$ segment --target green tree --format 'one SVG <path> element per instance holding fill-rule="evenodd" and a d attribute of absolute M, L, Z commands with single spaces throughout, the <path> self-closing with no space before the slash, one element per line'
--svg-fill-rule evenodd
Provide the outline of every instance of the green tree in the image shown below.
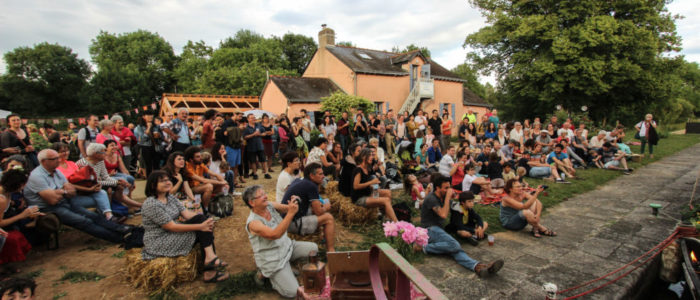
<path fill-rule="evenodd" d="M 355 47 L 355 45 L 350 41 L 339 41 L 341 42 L 337 42 L 336 45 L 341 46 L 351 47 Z"/>
<path fill-rule="evenodd" d="M 336 91 L 329 96 L 321 98 L 321 110 L 324 111 L 328 110 L 333 115 L 340 119 L 342 112 L 350 112 L 351 115 L 359 109 L 362 109 L 364 113 L 374 112 L 376 107 L 374 103 L 367 99 L 359 96 L 349 95 L 341 91 Z"/>
<path fill-rule="evenodd" d="M 91 73 L 89 64 L 84 60 L 80 59 L 70 48 L 56 44 L 50 44 L 45 42 L 31 47 L 19 47 L 5 54 L 4 59 L 7 65 L 6 74 L 0 78 L 0 106 L 25 116 L 55 116 L 80 110 L 79 95 Z"/>
<path fill-rule="evenodd" d="M 177 59 L 170 44 L 158 34 L 143 30 L 116 35 L 103 31 L 91 42 L 90 51 L 93 61 L 97 65 L 98 70 L 85 97 L 90 111 L 102 113 L 143 105 L 153 102 L 155 98 L 160 96 L 165 92 L 170 91 L 174 88 L 173 70 Z"/>
<path fill-rule="evenodd" d="M 420 50 L 422 55 L 426 57 L 431 57 L 431 53 L 429 49 L 426 47 L 421 47 L 416 45 L 412 43 L 412 44 L 409 45 L 402 49 L 401 49 L 397 46 L 393 47 L 391 52 L 398 53 L 405 53 L 417 50 Z"/>
<path fill-rule="evenodd" d="M 280 40 L 280 44 L 289 69 L 295 70 L 299 76 L 305 71 L 307 65 L 318 48 L 313 38 L 302 35 L 290 33 L 286 33 Z"/>
<path fill-rule="evenodd" d="M 481 84 L 478 80 L 478 76 L 477 71 L 472 68 L 469 64 L 463 63 L 456 66 L 451 71 L 463 79 L 467 81 L 463 83 L 464 86 L 476 94 L 481 98 L 486 99 L 486 90 L 485 86 Z"/>
<path fill-rule="evenodd" d="M 193 93 L 197 91 L 199 87 L 200 81 L 207 69 L 208 59 L 213 55 L 213 50 L 211 46 L 207 46 L 204 41 L 195 42 L 190 41 L 183 47 L 183 51 L 178 60 L 173 73 L 173 76 L 177 83 L 177 91 L 181 93 Z"/>
<path fill-rule="evenodd" d="M 675 31 L 675 17 L 668 13 L 665 0 L 638 1 L 604 0 L 573 1 L 553 1 L 470 0 L 470 3 L 481 10 L 489 25 L 466 37 L 465 45 L 477 50 L 467 56 L 478 70 L 497 73 L 509 112 L 520 118 L 547 114 L 558 104 L 573 110 L 586 105 L 594 119 L 612 119 L 629 120 L 636 119 L 653 105 L 672 101 L 668 91 L 664 86 L 677 64 L 671 59 L 664 59 L 662 54 L 680 49 L 680 40 Z"/>

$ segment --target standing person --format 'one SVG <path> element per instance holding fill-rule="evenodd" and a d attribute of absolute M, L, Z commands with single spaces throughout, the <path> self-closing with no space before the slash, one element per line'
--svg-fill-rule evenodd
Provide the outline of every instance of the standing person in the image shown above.
<path fill-rule="evenodd" d="M 273 160 L 274 155 L 273 148 L 273 142 L 272 137 L 274 133 L 273 129 L 273 125 L 268 115 L 265 112 L 262 117 L 261 127 L 262 129 L 262 134 L 261 139 L 263 146 L 264 155 L 266 156 L 267 168 L 267 172 L 273 172 L 271 167 Z"/>
<path fill-rule="evenodd" d="M 402 140 L 408 140 L 409 135 L 408 137 L 407 131 L 408 132 L 406 124 L 403 115 L 399 115 L 397 119 L 397 122 L 395 126 L 396 140 L 396 142 L 400 144 Z M 398 151 L 393 151 L 396 152 Z"/>
<path fill-rule="evenodd" d="M 406 135 L 409 139 L 413 140 L 415 139 L 417 135 L 418 129 L 415 122 L 415 118 L 413 115 L 409 115 L 408 119 L 404 118 L 406 129 Z"/>
<path fill-rule="evenodd" d="M 363 141 L 367 141 L 368 140 L 367 136 L 369 127 L 368 126 L 367 122 L 364 121 L 363 116 L 362 114 L 357 114 L 355 122 L 353 129 L 356 139 Z"/>
<path fill-rule="evenodd" d="M 350 135 L 349 126 L 350 124 L 348 118 L 348 111 L 342 112 L 340 120 L 338 120 L 337 125 L 337 133 L 338 139 L 342 148 L 343 152 L 346 153 L 349 145 L 350 139 Z"/>
<path fill-rule="evenodd" d="M 393 109 L 389 109 L 384 120 L 384 123 L 386 132 L 384 136 L 384 142 L 387 158 L 391 159 L 396 150 L 396 128 L 397 120 L 393 116 Z"/>
<path fill-rule="evenodd" d="M 150 111 L 144 111 L 134 131 L 135 136 L 141 152 L 140 159 L 140 165 L 146 170 L 146 176 L 159 167 L 159 163 L 156 161 L 158 158 L 155 148 L 153 137 L 153 113 Z"/>
<path fill-rule="evenodd" d="M 287 235 L 287 231 L 291 224 L 294 217 L 299 209 L 298 201 L 292 201 L 287 205 L 275 202 L 269 202 L 266 194 L 261 185 L 254 185 L 246 189 L 243 193 L 242 198 L 244 202 L 250 209 L 250 213 L 246 222 L 245 229 L 250 241 L 258 271 L 258 278 L 262 277 L 269 278 L 273 287 L 281 296 L 289 298 L 295 297 L 299 286 L 291 267 L 290 262 L 301 258 L 308 257 L 309 251 L 318 251 L 318 247 L 315 243 L 291 240 Z M 287 214 L 284 218 L 280 217 L 280 212 Z"/>
<path fill-rule="evenodd" d="M 217 111 L 213 109 L 209 109 L 204 113 L 203 117 L 204 119 L 202 125 L 202 131 L 201 135 L 202 147 L 205 150 L 211 150 L 211 149 L 215 143 L 214 128 L 214 120 L 217 114 Z"/>
<path fill-rule="evenodd" d="M 479 277 L 483 277 L 497 273 L 503 266 L 503 260 L 499 259 L 487 264 L 480 263 L 466 254 L 458 242 L 443 229 L 443 222 L 448 217 L 450 210 L 450 203 L 453 198 L 454 192 L 450 185 L 449 178 L 436 173 L 433 178 L 434 191 L 426 197 L 421 208 L 421 227 L 426 228 L 428 232 L 429 239 L 428 244 L 421 249 L 424 253 L 431 254 L 449 254 L 462 266 L 475 272 Z"/>
<path fill-rule="evenodd" d="M 309 113 L 304 109 L 301 109 L 301 115 L 302 123 L 303 127 L 302 128 L 301 135 L 308 148 L 311 148 L 312 145 L 310 145 L 311 137 L 311 131 L 315 128 L 315 124 L 311 121 L 311 117 Z"/>
<path fill-rule="evenodd" d="M 640 139 L 641 143 L 641 154 L 643 158 L 645 155 L 645 147 L 648 142 L 649 145 L 649 150 L 650 158 L 654 159 L 653 150 L 653 146 L 657 145 L 659 138 L 656 130 L 657 124 L 653 119 L 653 114 L 646 114 L 645 119 L 634 126 L 637 131 L 636 137 Z"/>
<path fill-rule="evenodd" d="M 21 128 L 21 120 L 19 115 L 11 114 L 6 117 L 9 128 L 0 135 L 0 146 L 2 149 L 2 158 L 10 156 L 14 154 L 20 154 L 26 157 L 31 164 L 30 168 L 33 168 L 39 165 L 39 160 L 38 162 L 36 152 L 30 140 L 30 135 L 25 130 Z"/>
<path fill-rule="evenodd" d="M 434 139 L 438 140 L 441 146 L 441 149 L 447 149 L 444 145 L 444 144 L 441 137 L 442 135 L 442 124 L 443 122 L 439 115 L 439 114 L 438 110 L 434 110 L 433 109 L 431 118 L 428 121 L 428 125 L 432 131 L 434 135 Z"/>
<path fill-rule="evenodd" d="M 187 255 L 192 249 L 195 243 L 199 243 L 204 257 L 203 278 L 204 282 L 211 283 L 222 281 L 228 278 L 229 274 L 219 269 L 227 267 L 226 263 L 217 257 L 215 251 L 213 231 L 214 225 L 214 220 L 188 210 L 174 195 L 170 194 L 173 185 L 168 174 L 164 171 L 156 171 L 149 176 L 146 184 L 145 193 L 148 198 L 144 201 L 142 213 L 144 228 L 142 258 L 148 260 L 160 257 L 174 257 Z M 178 218 L 184 218 L 186 222 L 179 222 Z"/>
<path fill-rule="evenodd" d="M 415 118 L 414 121 L 418 130 L 422 131 L 425 135 L 426 124 L 427 126 L 427 120 L 424 114 L 423 110 L 419 109 Z"/>
<path fill-rule="evenodd" d="M 449 118 L 449 114 L 446 113 L 442 115 L 441 132 L 441 145 L 442 149 L 447 149 L 447 148 L 450 144 L 451 135 L 451 131 L 453 126 L 452 120 Z"/>
<path fill-rule="evenodd" d="M 336 136 L 337 128 L 337 127 L 333 120 L 331 116 L 325 116 L 323 120 L 323 123 L 319 128 L 324 136 L 325 137 Z"/>
<path fill-rule="evenodd" d="M 131 146 L 136 140 L 134 135 L 132 131 L 124 125 L 123 118 L 119 115 L 114 115 L 110 120 L 113 122 L 114 126 L 111 132 L 112 135 L 117 137 L 119 141 L 123 155 L 123 161 L 127 168 L 127 169 L 131 167 L 133 154 Z"/>
<path fill-rule="evenodd" d="M 256 123 L 255 117 L 252 113 L 247 116 L 248 123 L 243 132 L 243 136 L 246 141 L 246 153 L 252 172 L 252 176 L 254 180 L 258 180 L 257 169 L 257 162 L 261 162 L 263 170 L 264 176 L 267 180 L 272 178 L 268 173 L 268 166 L 264 152 L 262 140 L 262 137 L 265 132 L 261 124 Z"/>
<path fill-rule="evenodd" d="M 243 146 L 243 134 L 242 136 L 243 129 L 241 129 L 242 125 L 238 124 L 234 120 L 231 125 L 227 127 L 225 133 L 227 138 L 226 149 L 226 160 L 234 173 L 234 182 L 244 183 L 243 176 L 239 172 L 239 167 L 241 164 L 242 156 L 241 149 Z M 241 188 L 244 187 L 236 183 L 234 188 Z"/>
<path fill-rule="evenodd" d="M 493 122 L 497 129 L 500 122 L 497 109 L 494 108 L 491 112 L 491 116 L 488 117 L 488 121 L 492 124 Z"/>
<path fill-rule="evenodd" d="M 80 153 L 80 157 L 86 157 L 86 150 L 87 146 L 91 143 L 96 142 L 97 135 L 99 134 L 99 130 L 97 127 L 99 121 L 97 115 L 89 115 L 87 119 L 87 126 L 83 128 L 78 131 L 78 146 Z"/>
<path fill-rule="evenodd" d="M 191 144 L 188 126 L 187 125 L 187 121 L 189 114 L 186 108 L 180 108 L 177 113 L 177 117 L 171 123 L 169 130 L 170 132 L 165 131 L 171 136 L 173 141 L 172 148 L 172 152 L 184 152 Z"/>

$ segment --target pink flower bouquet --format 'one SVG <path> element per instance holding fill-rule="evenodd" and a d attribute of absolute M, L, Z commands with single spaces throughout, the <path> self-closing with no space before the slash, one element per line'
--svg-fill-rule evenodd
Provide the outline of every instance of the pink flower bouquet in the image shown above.
<path fill-rule="evenodd" d="M 413 249 L 413 244 L 423 247 L 428 244 L 428 238 L 429 240 L 427 229 L 415 226 L 408 222 L 400 221 L 398 222 L 389 222 L 383 223 L 383 228 L 385 236 L 389 238 L 392 246 L 409 261 L 416 259 Z"/>

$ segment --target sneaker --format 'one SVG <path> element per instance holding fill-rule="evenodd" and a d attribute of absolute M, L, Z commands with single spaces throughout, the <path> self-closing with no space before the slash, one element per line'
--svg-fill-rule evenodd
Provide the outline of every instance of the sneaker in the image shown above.
<path fill-rule="evenodd" d="M 267 179 L 271 179 L 272 178 L 270 174 L 266 173 L 265 172 L 264 177 Z"/>
<path fill-rule="evenodd" d="M 622 173 L 625 175 L 631 175 L 631 174 L 628 170 L 624 170 Z"/>
<path fill-rule="evenodd" d="M 488 265 L 488 273 L 490 274 L 494 274 L 498 272 L 503 266 L 504 265 L 504 261 L 501 259 L 499 259 L 492 262 Z"/>
<path fill-rule="evenodd" d="M 474 271 L 477 275 L 478 276 L 483 278 L 492 275 L 496 273 L 501 269 L 504 264 L 504 262 L 501 258 L 492 262 L 487 265 L 487 264 L 480 263 L 476 265 Z"/>
<path fill-rule="evenodd" d="M 240 196 L 243 194 L 240 192 L 235 191 L 231 194 L 234 196 Z"/>
<path fill-rule="evenodd" d="M 255 275 L 254 278 L 255 283 L 258 287 L 262 287 L 264 286 L 264 282 L 265 278 L 261 272 L 262 271 L 258 270 Z"/>
<path fill-rule="evenodd" d="M 562 180 L 565 180 L 566 176 L 566 174 L 565 173 L 561 173 L 560 176 Z"/>
<path fill-rule="evenodd" d="M 472 236 L 472 237 L 467 238 L 465 239 L 467 243 L 468 243 L 473 246 L 478 246 L 479 242 L 476 238 Z"/>
<path fill-rule="evenodd" d="M 570 182 L 566 181 L 563 179 L 558 179 L 554 182 L 564 184 L 570 184 Z"/>
<path fill-rule="evenodd" d="M 257 174 L 253 174 L 252 177 L 254 180 L 258 180 L 258 178 L 259 178 Z"/>

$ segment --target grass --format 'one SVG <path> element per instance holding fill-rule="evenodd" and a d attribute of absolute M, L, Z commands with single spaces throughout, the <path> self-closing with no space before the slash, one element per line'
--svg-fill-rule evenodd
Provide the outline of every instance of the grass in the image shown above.
<path fill-rule="evenodd" d="M 69 281 L 72 283 L 76 283 L 90 281 L 98 281 L 106 277 L 95 272 L 69 271 L 62 276 L 58 281 Z"/>
<path fill-rule="evenodd" d="M 52 299 L 54 300 L 62 298 L 66 296 L 67 294 L 67 292 L 60 292 L 60 293 L 53 295 Z"/>
<path fill-rule="evenodd" d="M 197 295 L 196 299 L 200 300 L 219 299 L 224 299 L 243 294 L 272 291 L 272 288 L 268 280 L 262 287 L 257 285 L 255 282 L 256 271 L 250 271 L 248 272 L 242 272 L 231 276 L 227 279 L 216 284 L 216 288 L 212 291 Z M 159 299 L 165 299 L 164 297 Z M 172 297 L 167 299 L 173 299 Z"/>
<path fill-rule="evenodd" d="M 539 197 L 545 209 L 567 200 L 569 198 L 592 190 L 619 176 L 624 176 L 621 172 L 617 171 L 597 169 L 590 168 L 586 170 L 579 169 L 576 173 L 585 180 L 573 180 L 571 184 L 557 184 L 547 181 L 529 178 L 524 179 L 532 186 L 536 186 L 542 184 L 549 185 L 547 191 L 548 195 Z M 654 159 L 649 159 L 647 153 L 647 158 L 642 160 L 640 163 L 628 162 L 628 166 L 635 169 L 635 170 L 645 165 L 659 160 L 700 142 L 700 135 L 672 135 L 659 141 L 659 145 L 655 148 Z M 488 206 L 476 205 L 475 209 L 489 225 L 489 233 L 504 231 L 499 220 L 499 208 L 494 206 Z M 640 146 L 630 146 L 633 153 L 640 153 Z M 631 142 L 634 134 L 627 134 Z"/>
<path fill-rule="evenodd" d="M 40 269 L 30 272 L 27 273 L 20 276 L 21 277 L 29 279 L 34 279 L 40 276 L 44 271 L 44 269 Z"/>
<path fill-rule="evenodd" d="M 119 258 L 123 258 L 125 255 L 127 253 L 123 250 L 118 252 L 117 252 L 113 254 L 112 253 L 112 257 Z"/>

